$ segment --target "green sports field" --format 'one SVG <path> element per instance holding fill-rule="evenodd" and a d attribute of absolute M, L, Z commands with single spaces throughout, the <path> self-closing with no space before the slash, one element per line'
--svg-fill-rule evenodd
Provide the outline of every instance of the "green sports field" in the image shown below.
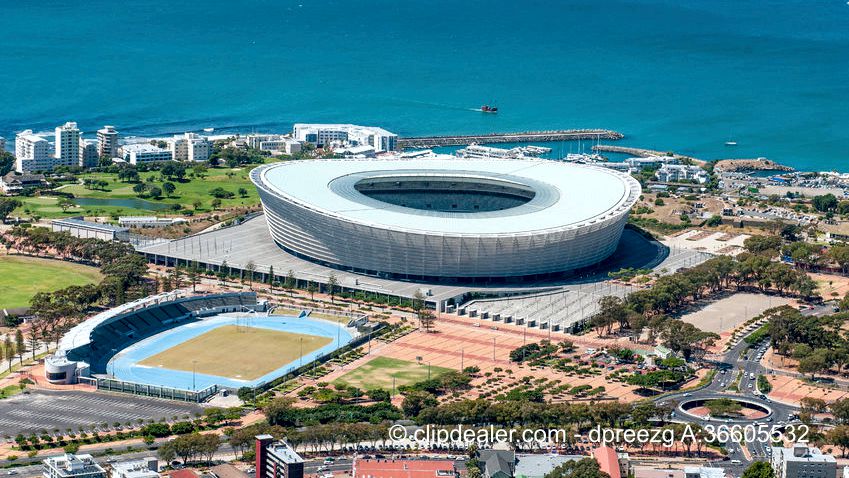
<path fill-rule="evenodd" d="M 234 325 L 225 325 L 211 330 L 196 337 L 143 360 L 139 364 L 145 366 L 185 371 L 195 371 L 199 373 L 241 380 L 254 380 L 298 359 L 301 355 L 301 339 L 303 339 L 303 354 L 306 355 L 332 342 L 331 338 L 312 335 L 292 333 L 256 327 L 242 327 Z"/>
<path fill-rule="evenodd" d="M 73 285 L 82 285 L 100 282 L 101 276 L 97 268 L 62 261 L 20 256 L 0 256 L 0 308 L 27 307 L 32 296 L 39 292 L 49 292 Z"/>
<path fill-rule="evenodd" d="M 339 378 L 335 382 L 344 383 L 365 390 L 380 388 L 391 392 L 393 385 L 393 377 L 395 387 L 416 383 L 428 379 L 428 365 L 385 357 L 378 357 Z M 430 366 L 430 377 L 433 378 L 452 369 Z"/>

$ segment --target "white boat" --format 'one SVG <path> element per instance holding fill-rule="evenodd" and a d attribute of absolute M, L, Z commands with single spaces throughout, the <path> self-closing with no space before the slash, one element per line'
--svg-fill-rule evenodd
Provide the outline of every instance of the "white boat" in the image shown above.
<path fill-rule="evenodd" d="M 725 144 L 727 146 L 736 146 L 737 144 L 737 142 L 732 140 L 728 140 L 730 141 L 726 141 Z"/>
<path fill-rule="evenodd" d="M 205 128 L 202 130 L 206 133 L 211 133 L 213 132 L 215 128 Z"/>

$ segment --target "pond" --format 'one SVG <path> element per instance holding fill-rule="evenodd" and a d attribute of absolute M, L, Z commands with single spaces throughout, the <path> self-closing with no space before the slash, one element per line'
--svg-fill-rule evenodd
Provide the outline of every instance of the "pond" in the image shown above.
<path fill-rule="evenodd" d="M 107 206 L 131 209 L 150 210 L 162 210 L 171 208 L 171 204 L 151 202 L 143 199 L 131 198 L 74 198 L 73 202 L 82 207 L 102 207 Z"/>

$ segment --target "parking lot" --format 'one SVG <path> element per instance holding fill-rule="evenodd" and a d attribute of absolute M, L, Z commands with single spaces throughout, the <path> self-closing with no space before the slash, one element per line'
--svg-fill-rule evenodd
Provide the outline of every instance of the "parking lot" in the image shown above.
<path fill-rule="evenodd" d="M 34 390 L 28 393 L 18 395 L 0 401 L 0 438 L 14 437 L 18 434 L 40 433 L 43 429 L 52 434 L 56 430 L 63 434 L 68 428 L 77 431 L 81 428 L 89 431 L 95 427 L 101 430 L 113 427 L 116 422 L 125 427 L 127 423 L 136 424 L 140 421 L 167 419 L 193 417 L 195 413 L 201 411 L 201 407 L 195 404 L 132 396 L 127 394 L 111 394 L 98 392 Z"/>

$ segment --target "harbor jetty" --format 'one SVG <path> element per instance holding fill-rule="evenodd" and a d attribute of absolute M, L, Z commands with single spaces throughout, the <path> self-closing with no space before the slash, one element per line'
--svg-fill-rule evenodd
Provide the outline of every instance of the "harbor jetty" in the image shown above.
<path fill-rule="evenodd" d="M 674 152 L 665 151 L 660 151 L 642 148 L 608 145 L 599 144 L 592 146 L 592 150 L 598 152 L 610 152 L 628 154 L 637 157 L 668 156 L 676 158 L 680 161 L 685 162 L 690 162 L 697 165 L 701 165 L 706 164 L 706 161 L 693 157 L 674 153 Z"/>
<path fill-rule="evenodd" d="M 615 131 L 603 129 L 574 129 L 571 130 L 535 131 L 511 133 L 494 133 L 475 135 L 458 135 L 407 137 L 398 139 L 398 146 L 403 149 L 410 148 L 428 148 L 448 146 L 466 146 L 473 143 L 482 144 L 567 141 L 578 140 L 615 140 L 622 139 L 624 135 Z"/>

